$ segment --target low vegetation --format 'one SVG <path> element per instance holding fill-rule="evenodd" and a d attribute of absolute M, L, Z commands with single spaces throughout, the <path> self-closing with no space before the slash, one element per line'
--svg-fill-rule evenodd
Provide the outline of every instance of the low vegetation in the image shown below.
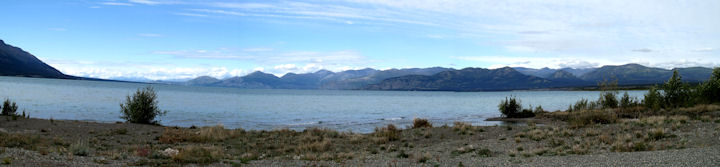
<path fill-rule="evenodd" d="M 17 115 L 17 111 L 18 107 L 17 104 L 9 99 L 5 99 L 1 108 L 2 112 L 1 111 L 1 115 L 6 116 L 15 116 Z"/>
<path fill-rule="evenodd" d="M 412 127 L 413 129 L 418 128 L 432 128 L 432 124 L 426 119 L 415 118 L 413 121 L 413 125 Z"/>
<path fill-rule="evenodd" d="M 122 114 L 121 118 L 129 122 L 135 123 L 148 124 L 156 124 L 157 122 L 156 117 L 166 114 L 166 111 L 163 111 L 158 108 L 157 94 L 152 87 L 148 87 L 137 90 L 134 95 L 126 97 L 126 102 L 120 105 Z"/>
<path fill-rule="evenodd" d="M 537 111 L 538 112 L 543 112 L 542 107 L 540 106 L 539 105 L 537 109 L 536 107 L 536 112 L 532 112 L 532 106 L 531 109 L 523 109 L 522 106 L 521 102 L 514 97 L 509 97 L 511 98 L 507 98 L 501 102 L 498 106 L 498 108 L 502 115 L 507 118 L 523 118 L 534 117 Z"/>

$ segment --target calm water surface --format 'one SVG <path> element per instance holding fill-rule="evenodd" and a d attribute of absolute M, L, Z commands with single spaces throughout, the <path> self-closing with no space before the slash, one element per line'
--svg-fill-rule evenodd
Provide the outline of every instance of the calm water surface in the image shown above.
<path fill-rule="evenodd" d="M 594 91 L 516 91 L 494 92 L 429 92 L 407 91 L 359 91 L 337 90 L 253 90 L 229 88 L 182 86 L 154 84 L 158 97 L 160 108 L 169 111 L 167 115 L 161 118 L 161 124 L 171 126 L 208 126 L 221 124 L 228 128 L 262 129 L 324 127 L 338 130 L 360 132 L 371 132 L 374 127 L 392 123 L 403 126 L 411 124 L 413 118 L 426 118 L 436 125 L 449 124 L 456 121 L 470 122 L 475 125 L 492 125 L 500 122 L 483 121 L 487 118 L 500 116 L 496 105 L 505 97 L 514 96 L 520 99 L 525 107 L 541 105 L 544 109 L 552 111 L 566 109 L 568 105 L 582 98 L 597 100 L 600 92 Z M 119 105 L 127 95 L 134 93 L 136 89 L 148 86 L 150 84 L 47 79 L 11 77 L 0 77 L 0 98 L 10 98 L 17 102 L 21 111 L 25 110 L 31 117 L 104 122 L 121 121 Z M 641 98 L 646 91 L 628 91 L 629 95 Z"/>

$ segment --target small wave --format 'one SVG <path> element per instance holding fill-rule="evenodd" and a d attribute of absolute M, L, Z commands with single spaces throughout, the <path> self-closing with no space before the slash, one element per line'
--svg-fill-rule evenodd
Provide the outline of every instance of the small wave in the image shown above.
<path fill-rule="evenodd" d="M 322 121 L 313 121 L 311 122 L 296 123 L 292 124 L 287 124 L 287 126 L 300 126 L 309 125 L 322 124 Z"/>
<path fill-rule="evenodd" d="M 389 118 L 381 118 L 380 120 L 392 121 L 404 119 L 406 117 L 393 117 Z"/>

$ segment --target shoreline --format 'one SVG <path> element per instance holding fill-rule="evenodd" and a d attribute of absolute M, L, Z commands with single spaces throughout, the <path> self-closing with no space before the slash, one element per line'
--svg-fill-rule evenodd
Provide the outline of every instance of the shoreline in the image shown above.
<path fill-rule="evenodd" d="M 105 123 L 27 118 L 13 120 L 3 115 L 0 119 L 0 163 L 6 158 L 12 166 L 117 166 L 138 165 L 143 166 L 192 164 L 218 166 L 246 165 L 253 166 L 302 166 L 306 165 L 383 166 L 391 165 L 410 166 L 457 166 L 461 164 L 468 166 L 505 166 L 528 165 L 532 166 L 563 165 L 579 165 L 586 161 L 600 166 L 613 165 L 629 166 L 648 165 L 640 162 L 648 161 L 657 165 L 669 165 L 665 160 L 656 158 L 675 156 L 689 158 L 685 161 L 677 157 L 670 164 L 720 165 L 716 159 L 720 159 L 720 118 L 694 119 L 669 117 L 648 119 L 626 120 L 613 124 L 600 124 L 577 128 L 571 127 L 565 122 L 542 118 L 536 120 L 546 121 L 541 124 L 529 123 L 525 125 L 473 126 L 467 123 L 461 123 L 451 126 L 421 127 L 394 130 L 389 127 L 378 128 L 374 133 L 364 134 L 310 128 L 303 131 L 294 131 L 285 129 L 271 130 L 229 130 L 219 126 L 210 127 L 186 128 L 124 123 Z M 664 133 L 660 137 L 650 135 L 659 128 Z M 180 152 L 174 155 L 162 155 L 168 150 Z M 619 161 L 606 161 L 615 156 Z M 626 135 L 630 136 L 630 142 L 625 142 Z M 646 146 L 635 150 L 638 144 Z M 684 154 L 697 155 L 692 158 Z M 31 143 L 21 143 L 24 139 Z M 638 159 L 626 159 L 634 156 Z"/>

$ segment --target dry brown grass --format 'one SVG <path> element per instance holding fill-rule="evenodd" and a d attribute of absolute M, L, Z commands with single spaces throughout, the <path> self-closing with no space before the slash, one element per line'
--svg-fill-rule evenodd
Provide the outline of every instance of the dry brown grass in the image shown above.
<path fill-rule="evenodd" d="M 218 126 L 204 127 L 200 128 L 196 130 L 188 129 L 183 129 L 170 127 L 166 127 L 164 131 L 159 138 L 160 143 L 166 143 L 170 144 L 175 143 L 188 141 L 191 142 L 203 143 L 214 142 L 218 142 L 226 140 L 230 138 L 236 137 L 244 133 L 243 129 L 230 130 L 226 129 L 221 125 L 216 125 Z"/>
<path fill-rule="evenodd" d="M 401 130 L 400 130 L 395 126 L 391 124 L 390 124 L 385 127 L 377 128 L 375 128 L 375 131 L 371 134 L 373 142 L 380 144 L 386 143 L 392 141 L 396 141 L 400 139 L 401 137 Z"/>
<path fill-rule="evenodd" d="M 15 147 L 27 149 L 32 150 L 42 150 L 52 146 L 67 146 L 67 144 L 62 140 L 58 138 L 49 138 L 43 137 L 39 135 L 28 134 L 18 133 L 8 133 L 0 132 L 0 147 Z"/>
<path fill-rule="evenodd" d="M 224 158 L 227 156 L 222 149 L 212 146 L 205 146 L 189 145 L 181 148 L 178 154 L 172 157 L 174 161 L 182 163 L 193 163 L 206 164 L 216 162 Z"/>
<path fill-rule="evenodd" d="M 454 122 L 453 125 L 452 129 L 456 132 L 461 135 L 472 134 L 476 131 L 481 132 L 483 131 L 482 127 L 479 127 L 473 126 L 469 123 L 461 122 Z"/>
<path fill-rule="evenodd" d="M 301 143 L 297 148 L 297 151 L 300 152 L 323 152 L 327 151 L 331 148 L 332 144 L 331 139 L 327 138 L 326 138 L 319 141 L 315 141 L 305 142 Z"/>

